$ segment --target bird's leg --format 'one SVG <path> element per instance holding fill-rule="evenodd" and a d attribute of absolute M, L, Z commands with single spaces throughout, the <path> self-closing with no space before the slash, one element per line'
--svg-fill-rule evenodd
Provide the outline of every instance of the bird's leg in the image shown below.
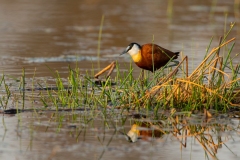
<path fill-rule="evenodd" d="M 179 61 L 171 61 L 174 62 L 177 66 L 179 63 Z"/>
<path fill-rule="evenodd" d="M 175 63 L 170 65 L 165 66 L 165 68 L 174 67 L 172 66 L 177 66 L 179 63 L 179 61 L 170 61 Z"/>

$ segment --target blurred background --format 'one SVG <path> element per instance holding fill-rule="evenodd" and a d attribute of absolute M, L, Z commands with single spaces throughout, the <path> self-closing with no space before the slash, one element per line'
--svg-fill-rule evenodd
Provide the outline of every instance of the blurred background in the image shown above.
<path fill-rule="evenodd" d="M 236 37 L 237 39 L 233 54 L 240 53 L 239 41 L 240 31 L 240 0 L 212 0 L 208 1 L 186 0 L 153 0 L 149 1 L 141 0 L 124 1 L 96 0 L 50 0 L 10 0 L 0 0 L 0 71 L 6 74 L 17 75 L 21 74 L 21 68 L 25 67 L 27 75 L 31 76 L 36 68 L 36 76 L 41 77 L 48 76 L 51 74 L 46 66 L 58 71 L 63 74 L 67 73 L 68 65 L 75 66 L 77 61 L 80 69 L 85 73 L 85 71 L 94 68 L 95 72 L 99 70 L 97 63 L 100 62 L 100 68 L 104 67 L 114 60 L 116 60 L 123 66 L 128 65 L 131 60 L 129 55 L 119 56 L 129 43 L 136 42 L 143 44 L 153 42 L 163 47 L 173 51 L 182 51 L 183 55 L 188 55 L 190 58 L 190 64 L 194 67 L 200 63 L 205 54 L 212 37 L 213 37 L 211 48 L 216 46 L 219 41 L 219 37 L 224 35 L 230 28 L 232 21 L 236 23 L 228 38 Z M 99 41 L 99 34 L 101 22 L 103 22 L 101 39 Z M 138 74 L 140 70 L 134 65 L 134 72 Z M 235 58 L 234 63 L 239 63 L 240 58 Z M 98 56 L 98 46 L 100 42 L 100 56 Z"/>

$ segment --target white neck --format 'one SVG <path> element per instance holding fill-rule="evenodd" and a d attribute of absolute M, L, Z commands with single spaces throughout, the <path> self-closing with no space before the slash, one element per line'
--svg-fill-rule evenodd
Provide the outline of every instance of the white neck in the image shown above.
<path fill-rule="evenodd" d="M 135 56 L 139 53 L 140 49 L 139 48 L 135 43 L 132 48 L 130 48 L 132 49 L 127 52 L 131 55 L 131 57 Z"/>

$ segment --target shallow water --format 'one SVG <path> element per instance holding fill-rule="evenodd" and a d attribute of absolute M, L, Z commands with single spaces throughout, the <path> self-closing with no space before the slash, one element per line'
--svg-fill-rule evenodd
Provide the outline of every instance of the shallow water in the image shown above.
<path fill-rule="evenodd" d="M 211 156 L 204 152 L 202 145 L 198 142 L 196 136 L 201 140 L 201 135 L 195 132 L 195 136 L 187 136 L 187 140 L 182 143 L 186 143 L 186 147 L 181 145 L 181 136 L 179 135 L 180 140 L 172 134 L 168 134 L 164 135 L 159 138 L 151 138 L 151 135 L 146 139 L 141 139 L 134 143 L 127 142 L 126 137 L 119 131 L 130 130 L 130 122 L 122 126 L 120 117 L 112 117 L 104 122 L 101 116 L 91 120 L 84 120 L 84 116 L 90 117 L 87 112 L 79 111 L 73 113 L 69 112 L 55 113 L 54 112 L 30 113 L 22 113 L 12 116 L 5 115 L 2 119 L 1 131 L 0 136 L 2 140 L 0 147 L 2 159 L 76 159 L 112 159 L 114 156 L 114 159 L 170 159 L 207 159 L 207 154 L 211 160 Z M 206 131 L 203 139 L 208 138 L 209 134 L 211 135 L 217 146 L 217 140 L 220 136 L 223 143 L 217 150 L 217 157 L 220 159 L 239 159 L 238 147 L 240 142 L 239 131 L 239 120 L 230 119 L 228 120 L 225 119 L 218 122 L 222 124 L 214 123 L 214 127 L 209 123 L 205 125 Z M 210 131 L 206 128 L 210 127 Z"/>
<path fill-rule="evenodd" d="M 232 52 L 233 63 L 235 67 L 239 62 L 240 58 L 234 56 L 240 52 L 240 27 L 239 23 L 240 17 L 240 0 L 233 1 L 215 0 L 211 2 L 203 1 L 190 1 L 186 0 L 178 1 L 171 0 L 167 1 L 138 1 L 134 0 L 130 2 L 124 1 L 91 0 L 79 1 L 75 0 L 67 1 L 32 1 L 28 0 L 14 1 L 0 0 L 0 73 L 4 73 L 8 77 L 16 77 L 18 80 L 24 66 L 28 78 L 35 76 L 36 80 L 45 82 L 54 83 L 53 75 L 49 68 L 59 71 L 61 77 L 66 78 L 68 74 L 68 66 L 75 67 L 77 63 L 83 74 L 90 70 L 98 71 L 98 60 L 100 64 L 100 68 L 104 67 L 114 60 L 118 61 L 121 70 L 128 68 L 130 60 L 129 55 L 118 56 L 130 42 L 137 42 L 141 44 L 153 42 L 173 51 L 182 51 L 183 55 L 188 55 L 190 60 L 190 70 L 194 69 L 201 61 L 204 56 L 211 39 L 213 37 L 212 47 L 216 47 L 220 36 L 224 35 L 230 27 L 230 22 L 237 22 L 228 38 L 237 37 L 235 46 Z M 10 116 L 6 115 L 1 115 L 2 120 L 0 134 L 2 141 L 0 148 L 0 155 L 1 159 L 78 159 L 112 159 L 113 155 L 117 159 L 207 159 L 201 145 L 192 137 L 187 138 L 187 147 L 182 149 L 178 140 L 171 134 L 165 135 L 159 139 L 149 140 L 140 140 L 135 143 L 129 143 L 118 130 L 124 130 L 128 131 L 131 127 L 132 120 L 128 120 L 125 125 L 121 125 L 121 117 L 114 117 L 114 124 L 117 126 L 117 131 L 112 125 L 108 128 L 105 126 L 101 116 L 93 119 L 88 125 L 83 119 L 88 116 L 80 112 L 72 113 L 67 112 L 57 113 L 57 118 L 51 120 L 52 112 L 47 112 L 42 114 L 33 112 L 23 113 Z M 217 155 L 218 159 L 239 159 L 238 149 L 239 145 L 239 119 L 232 119 L 226 124 L 236 129 L 221 133 L 225 143 L 218 151 Z M 104 20 L 101 41 L 100 57 L 97 57 L 99 28 L 102 16 L 104 14 Z M 33 104 L 31 100 L 27 100 L 25 106 L 29 108 L 39 108 L 43 107 L 40 101 L 37 97 Z M 11 85 L 11 90 L 18 90 L 19 84 L 9 79 L 6 83 Z M 140 70 L 133 63 L 134 75 L 139 76 Z M 10 98 L 9 107 L 14 106 L 14 97 Z M 220 54 L 225 56 L 228 50 L 222 49 Z M 27 85 L 31 86 L 30 80 Z M 26 94 L 31 95 L 32 91 Z M 75 122 L 73 117 L 77 117 Z"/>
<path fill-rule="evenodd" d="M 67 64 L 74 66 L 76 61 L 74 57 L 78 57 L 79 67 L 84 71 L 93 67 L 96 68 L 98 59 L 102 67 L 115 59 L 121 64 L 125 62 L 130 62 L 130 57 L 127 55 L 119 57 L 119 55 L 130 42 L 137 42 L 141 44 L 148 43 L 152 43 L 154 34 L 154 43 L 158 44 L 172 51 L 182 51 L 184 55 L 188 55 L 191 62 L 190 68 L 195 68 L 201 61 L 204 56 L 212 36 L 214 37 L 212 47 L 216 47 L 219 41 L 219 37 L 229 30 L 231 22 L 236 22 L 234 29 L 230 34 L 229 39 L 233 37 L 239 38 L 240 34 L 239 19 L 239 1 L 232 1 L 226 2 L 222 0 L 214 1 L 210 2 L 184 1 L 179 2 L 175 1 L 132 1 L 131 3 L 119 1 L 112 2 L 103 0 L 80 1 L 72 0 L 69 2 L 57 2 L 34 1 L 26 0 L 19 2 L 6 1 L 2 0 L 0 8 L 0 39 L 1 71 L 10 74 L 18 75 L 20 68 L 25 67 L 32 74 L 36 66 L 37 77 L 40 77 L 49 75 L 49 71 L 46 66 L 47 65 L 54 69 L 64 72 L 68 69 Z M 97 56 L 99 28 L 102 16 L 104 14 L 104 19 L 101 43 L 101 49 L 100 60 Z M 237 40 L 232 56 L 239 53 L 240 42 Z M 134 73 L 138 74 L 140 70 L 135 65 Z M 234 64 L 239 63 L 239 57 L 234 59 Z M 227 52 L 222 50 L 222 54 Z"/>

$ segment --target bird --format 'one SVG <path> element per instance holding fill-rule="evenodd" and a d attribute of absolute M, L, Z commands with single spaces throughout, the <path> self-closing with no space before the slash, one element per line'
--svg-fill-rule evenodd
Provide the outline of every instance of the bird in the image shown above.
<path fill-rule="evenodd" d="M 179 52 L 173 52 L 161 47 L 158 45 L 151 43 L 141 45 L 135 42 L 131 42 L 127 47 L 120 55 L 127 53 L 131 56 L 136 65 L 140 68 L 144 70 L 147 70 L 153 72 L 159 69 L 167 64 L 170 60 L 177 59 L 179 55 Z"/>

